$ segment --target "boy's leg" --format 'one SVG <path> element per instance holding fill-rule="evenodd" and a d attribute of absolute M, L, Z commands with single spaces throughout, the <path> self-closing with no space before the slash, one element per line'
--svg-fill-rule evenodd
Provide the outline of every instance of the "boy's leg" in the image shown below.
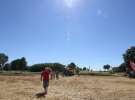
<path fill-rule="evenodd" d="M 43 83 L 45 93 L 46 95 L 48 91 L 49 81 L 48 80 L 44 80 Z"/>
<path fill-rule="evenodd" d="M 44 87 L 44 93 L 47 94 L 48 88 L 49 87 Z"/>

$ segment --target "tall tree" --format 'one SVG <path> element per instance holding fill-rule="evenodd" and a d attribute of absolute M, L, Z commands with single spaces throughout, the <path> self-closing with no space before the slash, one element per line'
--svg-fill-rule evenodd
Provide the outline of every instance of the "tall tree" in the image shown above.
<path fill-rule="evenodd" d="M 4 70 L 9 71 L 7 70 L 11 70 L 10 65 L 9 63 L 6 63 L 3 69 Z"/>
<path fill-rule="evenodd" d="M 135 62 L 135 46 L 130 47 L 129 49 L 125 50 L 127 51 L 123 54 L 124 62 L 126 65 L 126 67 L 130 68 L 129 60 L 130 61 Z"/>
<path fill-rule="evenodd" d="M 104 64 L 103 69 L 108 70 L 112 67 L 108 64 L 106 65 L 105 66 Z"/>
<path fill-rule="evenodd" d="M 88 69 L 85 67 L 83 67 L 83 71 L 86 71 Z"/>
<path fill-rule="evenodd" d="M 0 66 L 2 70 L 5 64 L 8 60 L 8 56 L 6 54 L 2 53 L 0 53 Z"/>
<path fill-rule="evenodd" d="M 76 65 L 75 63 L 71 62 L 67 67 L 75 70 L 77 66 Z"/>
<path fill-rule="evenodd" d="M 25 58 L 23 56 L 21 59 L 17 59 L 11 62 L 11 69 L 14 70 L 25 70 L 27 66 L 27 63 Z"/>
<path fill-rule="evenodd" d="M 119 65 L 119 71 L 122 72 L 126 72 L 126 63 L 123 63 Z"/>
<path fill-rule="evenodd" d="M 52 67 L 51 65 L 52 70 L 60 72 L 63 72 L 65 67 L 65 65 L 58 63 L 53 63 Z"/>
<path fill-rule="evenodd" d="M 42 71 L 45 67 L 49 67 L 54 71 L 63 72 L 65 68 L 65 65 L 58 63 L 43 63 L 41 64 L 35 64 L 30 67 L 29 68 L 30 71 L 34 72 L 38 72 Z"/>

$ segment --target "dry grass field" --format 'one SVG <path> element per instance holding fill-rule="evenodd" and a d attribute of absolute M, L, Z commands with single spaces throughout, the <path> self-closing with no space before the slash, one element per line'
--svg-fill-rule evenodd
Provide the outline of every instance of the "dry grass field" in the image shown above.
<path fill-rule="evenodd" d="M 36 98 L 35 95 L 36 93 L 41 92 L 43 91 L 42 86 L 40 81 L 40 77 L 41 76 L 37 75 L 29 76 L 0 76 L 0 100 L 135 100 L 135 80 L 133 79 L 126 78 L 122 77 L 104 76 L 78 76 L 62 78 L 58 80 L 51 80 L 50 83 L 49 92 L 47 96 L 46 97 Z"/>

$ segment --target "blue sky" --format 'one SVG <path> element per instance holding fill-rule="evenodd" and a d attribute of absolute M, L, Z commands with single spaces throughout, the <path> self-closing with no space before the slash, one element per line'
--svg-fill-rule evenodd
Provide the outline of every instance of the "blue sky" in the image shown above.
<path fill-rule="evenodd" d="M 72 62 L 74 62 L 81 67 L 86 66 L 90 66 L 95 69 L 100 69 L 105 64 L 109 64 L 113 66 L 118 65 L 123 62 L 122 55 L 126 49 L 135 44 L 135 19 L 134 21 L 135 15 L 135 0 L 0 0 L 0 47 L 0 52 L 6 53 L 9 57 L 9 62 L 13 60 L 24 56 L 27 60 L 29 65 L 37 63 L 52 62 L 59 62 L 65 64 Z"/>

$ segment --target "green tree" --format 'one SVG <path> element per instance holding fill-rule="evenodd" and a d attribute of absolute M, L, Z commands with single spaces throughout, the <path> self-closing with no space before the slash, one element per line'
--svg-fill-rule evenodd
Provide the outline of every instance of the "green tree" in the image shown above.
<path fill-rule="evenodd" d="M 4 53 L 0 53 L 0 68 L 3 69 L 5 64 L 8 60 L 8 56 L 5 54 Z"/>
<path fill-rule="evenodd" d="M 65 65 L 58 63 L 53 63 L 52 66 L 49 67 L 53 69 L 52 70 L 59 72 L 63 72 L 65 67 Z"/>
<path fill-rule="evenodd" d="M 108 70 L 112 67 L 108 64 L 106 65 L 105 66 L 104 64 L 103 69 Z"/>
<path fill-rule="evenodd" d="M 63 72 L 65 67 L 65 65 L 58 63 L 45 63 L 41 64 L 35 64 L 30 67 L 29 68 L 30 71 L 33 72 L 41 72 L 45 67 L 49 67 L 54 71 Z"/>
<path fill-rule="evenodd" d="M 113 67 L 112 70 L 114 72 L 118 72 L 116 73 L 121 72 L 127 72 L 127 67 L 125 63 L 120 64 L 118 67 Z"/>
<path fill-rule="evenodd" d="M 126 65 L 126 67 L 130 68 L 129 60 L 130 61 L 135 62 L 135 46 L 130 47 L 132 48 L 127 49 L 125 53 L 123 54 L 124 62 Z"/>
<path fill-rule="evenodd" d="M 3 70 L 7 70 L 5 71 L 11 70 L 11 67 L 9 63 L 6 63 L 4 66 Z"/>
<path fill-rule="evenodd" d="M 76 64 L 72 62 L 66 67 L 69 68 L 70 68 L 75 70 L 77 66 L 76 65 Z"/>
<path fill-rule="evenodd" d="M 35 64 L 29 67 L 29 71 L 34 72 L 40 72 L 45 68 L 44 64 Z"/>
<path fill-rule="evenodd" d="M 23 56 L 21 59 L 17 59 L 11 62 L 11 69 L 14 70 L 25 70 L 27 66 L 27 63 L 25 58 Z"/>
<path fill-rule="evenodd" d="M 126 63 L 122 63 L 121 65 L 120 63 L 119 70 L 121 72 L 126 72 L 126 66 L 127 68 Z"/>
<path fill-rule="evenodd" d="M 85 67 L 83 67 L 83 71 L 86 71 L 88 69 Z"/>

